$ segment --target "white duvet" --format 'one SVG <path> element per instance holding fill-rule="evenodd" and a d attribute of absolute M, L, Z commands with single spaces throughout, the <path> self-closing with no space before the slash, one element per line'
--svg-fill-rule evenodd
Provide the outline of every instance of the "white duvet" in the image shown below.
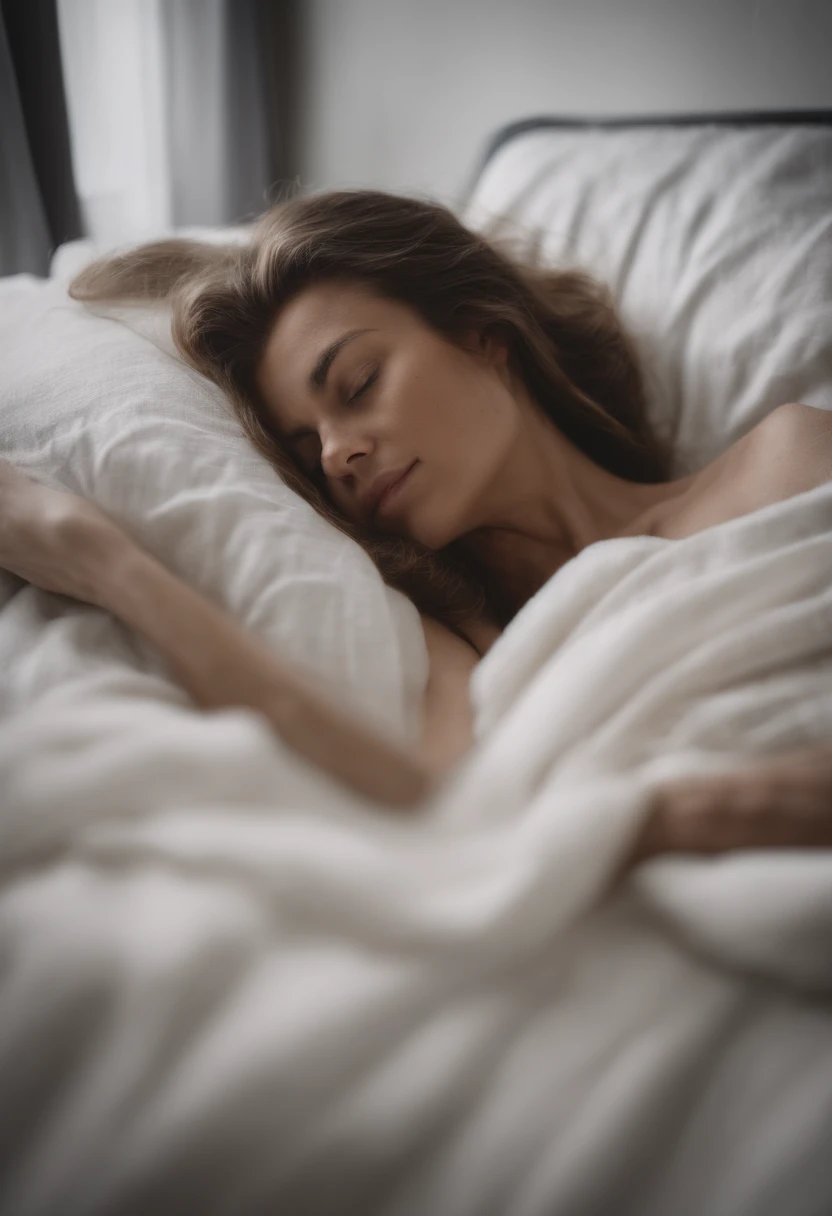
<path fill-rule="evenodd" d="M 200 714 L 122 689 L 114 673 L 101 672 L 18 713 L 1 735 L 4 882 L 0 904 L 4 1150 L 0 1210 L 11 1215 L 172 1212 L 475 1216 L 631 1213 L 635 1216 L 818 1216 L 832 1207 L 832 1004 L 832 859 L 822 854 L 748 855 L 714 861 L 656 862 L 611 892 L 611 878 L 644 812 L 646 789 L 657 776 L 730 764 L 756 751 L 832 737 L 832 485 L 680 541 L 634 538 L 597 543 L 564 567 L 525 607 L 474 674 L 478 746 L 425 814 L 393 816 L 361 805 L 283 749 L 253 713 Z M 51 665 L 84 635 L 45 636 Z M 35 592 L 21 592 L 19 615 L 32 615 Z M 23 662 L 47 661 L 35 646 Z"/>

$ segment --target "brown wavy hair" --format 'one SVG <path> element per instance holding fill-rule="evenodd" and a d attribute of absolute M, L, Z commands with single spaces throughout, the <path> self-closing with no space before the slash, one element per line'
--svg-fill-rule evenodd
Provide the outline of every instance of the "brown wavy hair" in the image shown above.
<path fill-rule="evenodd" d="M 328 520 L 367 549 L 387 583 L 402 590 L 424 611 L 463 635 L 465 623 L 481 618 L 504 626 L 514 613 L 488 571 L 475 564 L 460 540 L 435 553 L 408 539 L 375 533 L 340 516 L 321 485 L 308 476 L 272 427 L 256 384 L 257 369 L 276 318 L 288 300 L 308 286 L 326 280 L 358 280 L 381 296 L 408 305 L 442 337 L 461 344 L 465 332 L 497 332 L 507 343 L 510 364 L 537 403 L 564 435 L 598 464 L 621 477 L 637 482 L 658 482 L 668 477 L 668 455 L 648 424 L 642 375 L 632 343 L 623 329 L 606 290 L 584 273 L 528 265 L 493 238 L 468 230 L 448 208 L 436 202 L 369 190 L 339 190 L 289 198 L 263 214 L 245 245 L 219 245 L 180 239 L 165 240 L 90 264 L 69 286 L 75 300 L 169 300 L 173 339 L 183 359 L 225 391 L 248 437 L 288 484 Z"/>

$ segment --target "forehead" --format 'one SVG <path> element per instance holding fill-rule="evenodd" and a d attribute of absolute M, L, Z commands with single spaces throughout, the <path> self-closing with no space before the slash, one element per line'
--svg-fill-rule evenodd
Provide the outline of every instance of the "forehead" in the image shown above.
<path fill-rule="evenodd" d="M 390 310 L 396 308 L 395 304 L 376 295 L 363 285 L 336 281 L 322 283 L 303 289 L 290 299 L 280 312 L 273 327 L 270 342 L 280 347 L 338 336 L 342 327 L 357 327 L 387 318 Z"/>

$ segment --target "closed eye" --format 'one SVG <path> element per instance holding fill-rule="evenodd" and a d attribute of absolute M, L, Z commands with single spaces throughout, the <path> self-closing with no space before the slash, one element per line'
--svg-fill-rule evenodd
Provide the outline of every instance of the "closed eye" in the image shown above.
<path fill-rule="evenodd" d="M 348 400 L 348 403 L 352 403 L 366 391 L 377 380 L 379 372 L 378 364 L 364 382 Z"/>
<path fill-rule="evenodd" d="M 317 432 L 312 430 L 297 431 L 287 438 L 298 454 L 307 476 L 316 477 L 325 476 L 319 461 L 314 458 L 307 460 L 301 446 L 313 439 L 317 441 L 317 456 L 320 456 L 320 440 Z M 377 380 L 380 368 L 378 364 L 355 392 L 347 399 L 346 404 L 351 404 L 364 394 Z"/>

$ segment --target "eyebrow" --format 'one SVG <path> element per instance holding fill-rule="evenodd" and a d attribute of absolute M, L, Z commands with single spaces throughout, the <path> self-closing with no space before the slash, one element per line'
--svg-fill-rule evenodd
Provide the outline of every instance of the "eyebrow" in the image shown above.
<path fill-rule="evenodd" d="M 321 352 L 309 377 L 309 386 L 312 391 L 319 392 L 325 388 L 328 374 L 331 366 L 338 353 L 350 342 L 360 335 L 373 330 L 366 328 L 349 330 L 331 343 Z"/>

